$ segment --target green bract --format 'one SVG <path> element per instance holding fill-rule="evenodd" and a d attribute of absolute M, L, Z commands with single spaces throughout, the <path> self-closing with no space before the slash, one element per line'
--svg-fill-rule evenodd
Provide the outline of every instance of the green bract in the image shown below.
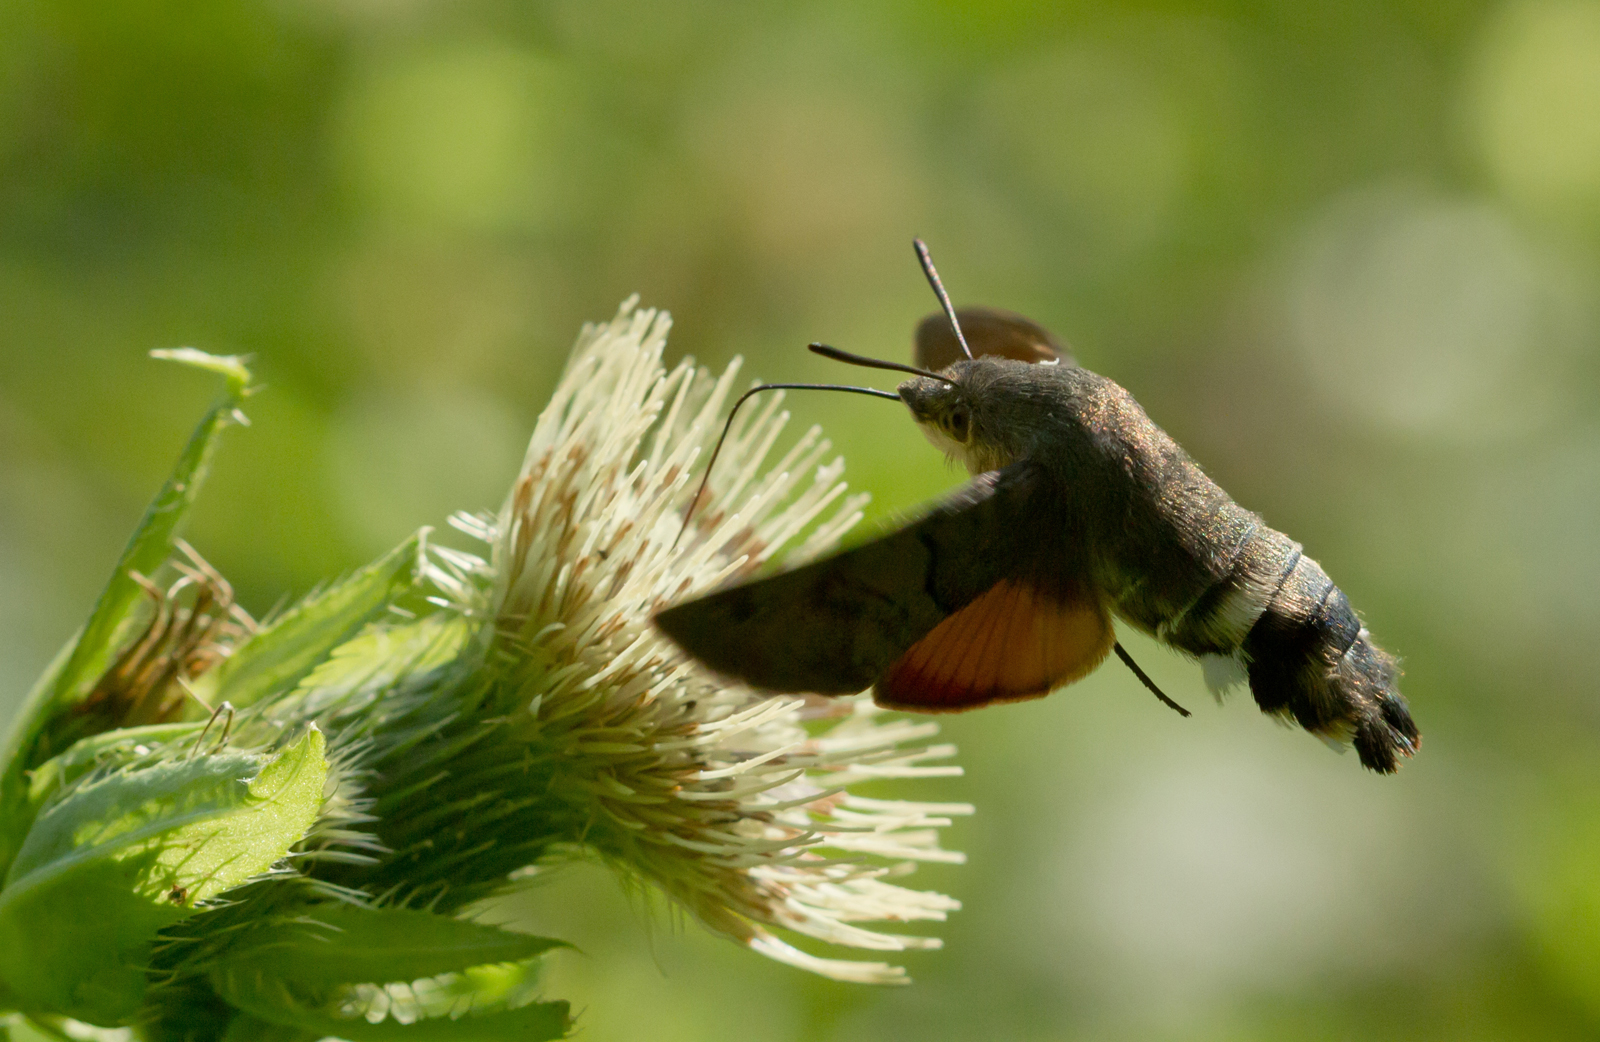
<path fill-rule="evenodd" d="M 265 695 L 291 687 L 333 650 L 358 632 L 363 624 L 416 582 L 423 542 L 420 534 L 354 575 L 293 607 L 240 646 L 217 667 L 199 678 L 192 687 L 194 694 L 209 704 L 223 696 L 236 707 L 249 705 Z"/>
<path fill-rule="evenodd" d="M 530 1002 L 539 955 L 560 943 L 415 909 L 366 906 L 359 893 L 316 888 L 285 859 L 334 853 L 306 850 L 308 839 L 336 847 L 341 819 L 349 819 L 316 712 L 419 665 L 396 631 L 363 628 L 418 584 L 423 565 L 422 532 L 371 565 L 314 594 L 235 642 L 218 664 L 186 682 L 194 708 L 173 722 L 119 727 L 106 679 L 151 630 L 150 582 L 172 558 L 178 530 L 197 494 L 221 430 L 238 421 L 251 376 L 239 361 L 186 349 L 157 355 L 224 374 L 228 393 L 204 418 L 131 540 L 85 626 L 36 684 L 7 739 L 0 809 L 0 851 L 6 870 L 0 893 L 0 996 L 53 1029 L 64 1016 L 103 1026 L 134 1025 L 151 1037 L 460 1039 L 506 1037 L 534 1042 L 563 1036 L 569 1022 L 565 1003 Z M 366 1015 L 393 984 L 435 1003 L 401 1010 L 374 1024 Z M 232 1009 L 196 998 L 205 985 Z M 228 704 L 212 719 L 198 707 Z M 304 691 L 297 686 L 314 670 L 318 679 Z"/>
<path fill-rule="evenodd" d="M 0 976 L 14 993 L 51 1010 L 95 1023 L 122 1023 L 134 1015 L 145 991 L 150 948 L 159 930 L 194 914 L 194 907 L 269 870 L 307 833 L 322 807 L 327 770 L 322 734 L 313 729 L 273 758 L 223 752 L 129 767 L 83 781 L 39 813 L 0 890 Z"/>

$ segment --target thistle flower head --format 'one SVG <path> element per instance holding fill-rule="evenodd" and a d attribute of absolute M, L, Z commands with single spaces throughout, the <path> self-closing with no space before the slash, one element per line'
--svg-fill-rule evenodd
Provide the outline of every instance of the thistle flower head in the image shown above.
<path fill-rule="evenodd" d="M 258 624 L 234 607 L 225 581 L 175 537 L 223 429 L 236 421 L 250 378 L 239 361 L 192 352 L 173 357 L 226 375 L 229 393 L 204 417 L 136 532 L 84 627 L 33 688 L 0 759 L 0 994 L 36 1015 L 142 1027 L 148 1037 L 218 1042 L 228 1038 L 559 1039 L 571 1027 L 567 1003 L 535 998 L 539 961 L 564 943 L 483 923 L 480 906 L 550 860 L 591 852 L 665 893 L 712 929 L 771 957 L 844 981 L 901 982 L 905 972 L 884 962 L 822 958 L 786 944 L 773 929 L 882 953 L 937 946 L 937 939 L 870 930 L 871 922 L 942 919 L 957 902 L 892 882 L 919 861 L 960 861 L 936 843 L 937 829 L 968 806 L 871 799 L 849 791 L 859 781 L 955 774 L 931 724 L 884 715 L 866 699 L 773 698 L 712 675 L 664 640 L 650 620 L 661 607 L 779 560 L 825 552 L 860 515 L 818 430 L 808 431 L 773 467 L 764 464 L 786 422 L 776 397 L 731 430 L 718 468 L 686 531 L 684 519 L 738 366 L 715 379 L 687 362 L 667 373 L 661 361 L 669 319 L 628 302 L 611 323 L 585 328 L 501 512 L 455 521 L 490 546 L 487 558 L 426 546 L 425 533 Z M 144 577 L 177 573 L 165 588 Z"/>
<path fill-rule="evenodd" d="M 550 403 L 541 415 L 507 502 L 496 516 L 457 516 L 455 526 L 491 545 L 489 560 L 439 550 L 434 579 L 463 612 L 482 621 L 484 668 L 522 717 L 512 725 L 529 746 L 554 764 L 544 798 L 564 803 L 568 846 L 587 848 L 662 889 L 709 927 L 771 957 L 841 980 L 883 983 L 905 980 L 903 970 L 888 964 L 819 958 L 788 945 L 768 929 L 779 926 L 827 942 L 880 951 L 938 947 L 938 939 L 878 932 L 858 924 L 875 921 L 941 920 L 957 901 L 890 883 L 920 861 L 960 862 L 961 855 L 938 848 L 936 830 L 969 806 L 869 799 L 848 791 L 858 781 L 959 774 L 959 768 L 925 764 L 952 755 L 950 746 L 927 744 L 937 726 L 883 715 L 867 699 L 773 698 L 712 674 L 677 650 L 649 622 L 655 610 L 776 561 L 803 559 L 827 551 L 859 517 L 864 497 L 847 497 L 828 443 L 813 427 L 772 466 L 765 463 L 788 418 L 777 395 L 736 423 L 686 532 L 683 520 L 739 368 L 737 361 L 716 379 L 686 360 L 668 373 L 661 364 L 670 318 L 627 301 L 609 324 L 586 326 Z"/>

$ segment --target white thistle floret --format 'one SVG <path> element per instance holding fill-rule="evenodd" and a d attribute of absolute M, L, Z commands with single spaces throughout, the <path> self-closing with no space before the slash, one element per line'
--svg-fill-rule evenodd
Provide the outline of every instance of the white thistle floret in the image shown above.
<path fill-rule="evenodd" d="M 579 842 L 656 884 L 710 927 L 763 954 L 835 979 L 876 983 L 904 982 L 904 970 L 886 963 L 818 958 L 786 944 L 766 928 L 774 925 L 832 943 L 885 952 L 940 946 L 937 938 L 876 932 L 855 923 L 944 919 L 957 900 L 888 883 L 920 861 L 960 862 L 963 855 L 939 849 L 936 830 L 971 806 L 868 799 L 848 793 L 845 786 L 873 779 L 959 775 L 960 768 L 925 764 L 952 755 L 952 746 L 925 744 L 937 725 L 882 714 L 867 699 L 772 698 L 709 673 L 661 636 L 649 620 L 656 609 L 750 572 L 782 551 L 789 562 L 826 552 L 859 517 L 865 496 L 845 497 L 840 458 L 824 463 L 831 446 L 814 427 L 773 467 L 762 465 L 788 419 L 777 394 L 736 421 L 689 530 L 679 539 L 684 513 L 738 374 L 737 360 L 717 379 L 686 361 L 668 374 L 660 363 L 671 318 L 628 300 L 611 322 L 584 328 L 549 406 L 541 414 L 508 502 L 496 517 L 457 516 L 456 526 L 493 546 L 490 562 L 446 552 L 434 578 L 460 608 L 492 618 L 492 654 L 513 671 L 543 745 L 561 750 L 558 788 L 566 799 L 586 801 L 590 822 Z M 797 547 L 797 536 L 831 509 Z"/>

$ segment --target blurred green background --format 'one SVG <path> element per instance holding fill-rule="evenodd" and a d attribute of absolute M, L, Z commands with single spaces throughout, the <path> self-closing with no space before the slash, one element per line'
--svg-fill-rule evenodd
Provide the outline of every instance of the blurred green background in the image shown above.
<path fill-rule="evenodd" d="M 904 358 L 913 322 L 933 306 L 908 244 L 925 235 L 958 302 L 1013 307 L 1058 330 L 1086 365 L 1125 384 L 1237 499 L 1307 544 L 1404 664 L 1424 750 L 1394 779 L 1261 718 L 1244 696 L 1213 707 L 1195 667 L 1139 638 L 1131 648 L 1167 691 L 1199 712 L 1182 721 L 1114 666 L 1052 699 L 948 720 L 967 777 L 906 791 L 980 806 L 949 838 L 971 861 L 917 877 L 962 899 L 943 951 L 912 956 L 915 987 L 879 991 L 827 982 L 753 956 L 628 898 L 601 869 L 565 869 L 519 905 L 523 922 L 583 947 L 557 958 L 549 993 L 573 999 L 588 1040 L 1176 1039 L 1566 1039 L 1600 1034 L 1600 399 L 1600 5 L 1574 0 L 1511 2 L 1248 0 L 1033 4 L 1019 0 L 841 3 L 416 0 L 177 0 L 137 3 L 12 0 L 0 9 L 0 690 L 13 703 L 86 612 L 133 523 L 215 389 L 207 378 L 147 359 L 153 346 L 250 353 L 267 390 L 251 404 L 252 428 L 231 431 L 190 535 L 259 614 L 459 508 L 496 507 L 575 331 L 634 291 L 677 316 L 673 350 L 777 380 L 848 377 L 802 349 L 809 339 Z M 895 407 L 854 397 L 793 394 L 797 425 L 825 423 L 882 518 L 959 482 Z"/>

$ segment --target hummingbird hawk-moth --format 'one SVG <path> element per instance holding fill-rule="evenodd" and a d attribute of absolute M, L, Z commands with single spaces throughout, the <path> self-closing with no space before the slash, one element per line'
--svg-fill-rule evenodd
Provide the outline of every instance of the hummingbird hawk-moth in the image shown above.
<path fill-rule="evenodd" d="M 654 621 L 675 643 L 711 668 L 768 691 L 842 695 L 873 687 L 875 702 L 899 710 L 947 712 L 1042 696 L 1093 672 L 1115 645 L 1113 617 L 1200 661 L 1214 692 L 1245 678 L 1259 707 L 1335 744 L 1353 743 L 1365 768 L 1388 774 L 1416 750 L 1420 735 L 1397 688 L 1398 665 L 1373 640 L 1342 592 L 1300 545 L 1236 503 L 1115 382 L 1077 366 L 1048 332 L 1023 317 L 991 309 L 952 309 L 919 241 L 925 270 L 946 308 L 918 326 L 914 367 L 864 360 L 813 344 L 831 357 L 920 373 L 899 386 L 897 395 L 933 445 L 965 464 L 974 478 L 912 523 L 863 545 L 781 574 L 739 585 L 662 610 Z"/>

